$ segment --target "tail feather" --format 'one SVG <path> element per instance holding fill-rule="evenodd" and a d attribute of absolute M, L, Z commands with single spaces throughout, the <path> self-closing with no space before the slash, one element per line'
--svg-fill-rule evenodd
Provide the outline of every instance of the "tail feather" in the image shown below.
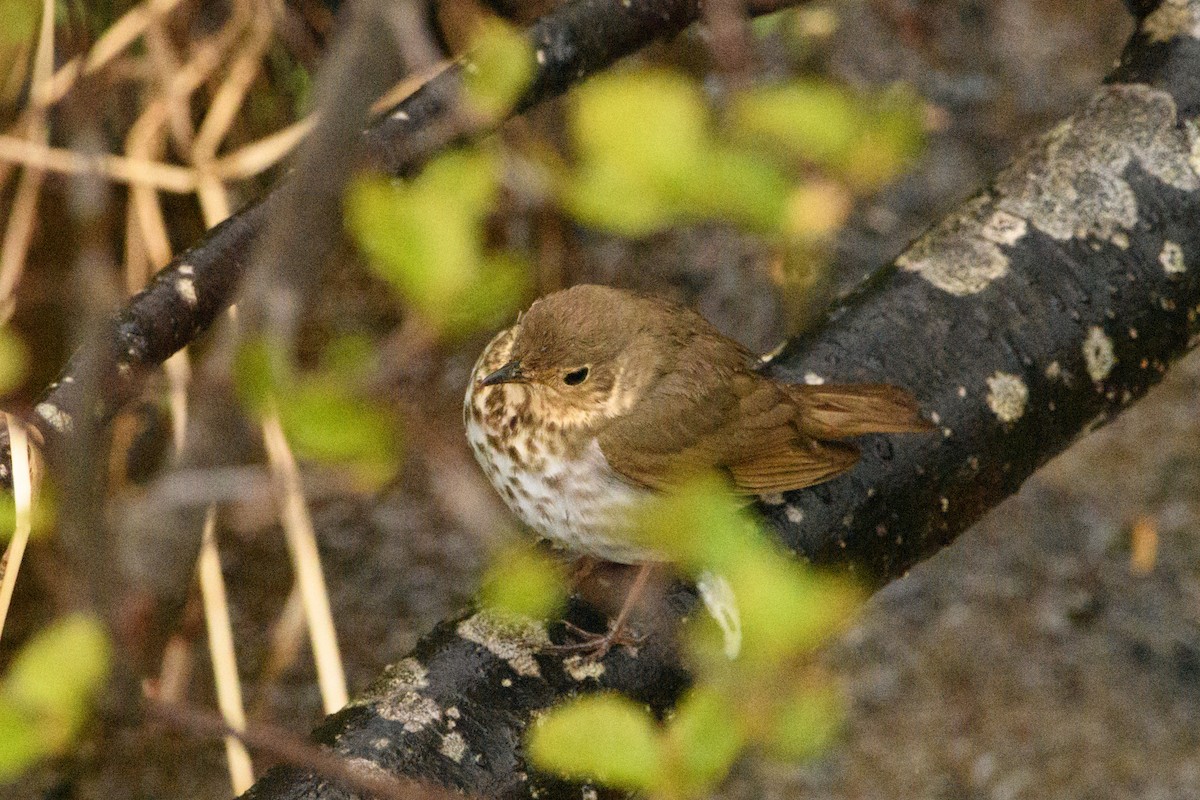
<path fill-rule="evenodd" d="M 811 385 L 798 384 L 785 387 L 793 401 L 803 409 L 801 426 L 805 433 L 817 439 L 838 439 L 872 433 L 915 433 L 933 430 L 935 426 L 920 415 L 920 408 L 915 398 L 904 389 L 886 384 Z"/>

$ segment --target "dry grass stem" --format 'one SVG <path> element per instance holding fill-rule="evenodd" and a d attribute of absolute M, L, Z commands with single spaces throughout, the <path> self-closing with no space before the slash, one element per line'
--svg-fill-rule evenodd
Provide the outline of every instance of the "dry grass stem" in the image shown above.
<path fill-rule="evenodd" d="M 9 437 L 15 506 L 15 528 L 0 569 L 0 637 L 4 627 L 24 553 L 31 533 L 32 519 L 32 502 L 34 478 L 29 455 L 27 434 L 21 422 L 10 415 L 4 414 Z"/>
<path fill-rule="evenodd" d="M 264 440 L 282 508 L 283 524 L 306 614 L 320 691 L 326 713 L 333 713 L 347 704 L 348 696 L 344 672 L 312 523 L 304 499 L 298 466 L 284 435 L 277 413 L 266 413 L 263 423 Z"/>
<path fill-rule="evenodd" d="M 245 732 L 246 720 L 237 668 L 231 622 L 215 535 L 216 519 L 216 506 L 209 506 L 205 521 L 198 570 L 218 705 L 223 719 L 233 731 Z M 226 752 L 233 792 L 239 795 L 248 790 L 253 783 L 253 770 L 249 754 L 241 740 L 233 736 L 225 736 Z"/>

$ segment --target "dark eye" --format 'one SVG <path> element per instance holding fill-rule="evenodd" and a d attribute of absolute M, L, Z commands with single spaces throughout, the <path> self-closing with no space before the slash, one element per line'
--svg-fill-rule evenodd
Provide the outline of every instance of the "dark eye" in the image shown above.
<path fill-rule="evenodd" d="M 582 367 L 565 374 L 564 381 L 567 385 L 576 386 L 584 382 L 587 378 L 590 370 L 586 367 Z"/>

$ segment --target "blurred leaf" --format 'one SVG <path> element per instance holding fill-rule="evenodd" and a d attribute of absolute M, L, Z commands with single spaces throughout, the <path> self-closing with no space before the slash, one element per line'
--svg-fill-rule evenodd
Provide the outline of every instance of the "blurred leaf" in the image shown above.
<path fill-rule="evenodd" d="M 0 685 L 0 779 L 10 778 L 28 766 L 32 760 L 60 751 L 72 742 L 87 719 L 92 701 L 108 676 L 111 658 L 111 646 L 104 628 L 95 617 L 75 613 L 57 621 L 34 636 L 18 653 Z"/>
<path fill-rule="evenodd" d="M 278 393 L 289 381 L 290 368 L 283 353 L 272 346 L 267 338 L 262 337 L 241 342 L 235 356 L 233 371 L 235 390 L 239 399 L 247 408 L 260 412 L 269 397 Z"/>
<path fill-rule="evenodd" d="M 37 537 L 53 530 L 55 518 L 55 510 L 53 495 L 47 482 L 42 482 L 33 500 L 30 536 Z M 16 522 L 15 498 L 10 491 L 0 491 L 0 542 L 8 541 L 14 533 Z"/>
<path fill-rule="evenodd" d="M 771 753 L 787 761 L 795 761 L 811 758 L 826 750 L 835 738 L 844 722 L 845 712 L 843 697 L 835 685 L 830 684 L 812 689 L 805 689 L 782 699 L 782 703 L 776 712 L 774 724 L 766 739 L 766 745 Z"/>
<path fill-rule="evenodd" d="M 395 464 L 397 447 L 394 422 L 387 411 L 377 405 L 350 396 L 344 387 L 330 380 L 317 378 L 303 382 L 277 397 L 281 422 L 290 442 L 299 455 L 323 461 L 348 465 L 359 471 L 365 480 L 374 482 L 390 474 Z"/>
<path fill-rule="evenodd" d="M 743 631 L 743 659 L 749 667 L 766 668 L 812 650 L 846 625 L 861 605 L 861 592 L 845 579 L 819 573 L 776 551 L 770 544 L 764 544 L 747 548 L 721 573 L 729 580 L 738 599 Z"/>
<path fill-rule="evenodd" d="M 6 53 L 11 47 L 20 45 L 35 39 L 41 17 L 41 3 L 36 0 L 0 0 L 0 19 L 4 20 L 0 28 L 0 53 Z"/>
<path fill-rule="evenodd" d="M 482 19 L 481 32 L 472 40 L 469 60 L 464 71 L 464 86 L 468 99 L 478 111 L 490 117 L 498 117 L 506 114 L 518 100 L 534 75 L 534 53 L 531 44 L 517 29 L 494 17 L 486 17 Z"/>
<path fill-rule="evenodd" d="M 669 226 L 674 220 L 674 209 L 660 197 L 656 188 L 647 181 L 625 169 L 606 162 L 583 164 L 571 181 L 566 184 L 563 200 L 568 209 L 580 222 L 598 229 L 609 230 L 628 237 L 638 237 L 648 235 Z"/>
<path fill-rule="evenodd" d="M 364 179 L 353 185 L 347 195 L 347 224 L 367 254 L 372 267 L 442 333 L 455 334 L 493 325 L 512 314 L 524 293 L 526 266 L 515 258 L 485 254 L 484 222 L 498 195 L 499 164 L 493 156 L 480 150 L 465 150 L 444 155 L 430 163 L 422 174 L 408 184 L 384 179 Z"/>
<path fill-rule="evenodd" d="M 693 478 L 670 492 L 650 498 L 639 506 L 634 516 L 635 535 L 653 549 L 659 550 L 693 574 L 709 569 L 722 574 L 755 534 L 754 525 L 730 487 L 714 475 Z"/>
<path fill-rule="evenodd" d="M 854 101 L 847 91 L 826 82 L 811 80 L 798 80 L 782 84 L 753 88 L 739 95 L 733 103 L 728 116 L 734 131 L 744 136 L 772 142 L 807 160 L 827 166 L 843 165 L 857 139 L 863 121 Z"/>
<path fill-rule="evenodd" d="M 480 600 L 482 604 L 505 613 L 537 619 L 547 619 L 558 613 L 564 605 L 567 597 L 567 587 L 559 565 L 544 554 L 526 547 L 507 549 L 494 558 L 482 581 Z"/>
<path fill-rule="evenodd" d="M 20 386 L 25 374 L 28 360 L 27 351 L 24 344 L 10 328 L 0 326 L 0 394 L 7 393 Z"/>
<path fill-rule="evenodd" d="M 605 693 L 579 697 L 552 708 L 530 729 L 526 751 L 530 760 L 540 768 L 577 780 L 593 780 L 610 786 L 635 790 L 649 790 L 659 781 L 663 766 L 662 745 L 655 722 L 645 708 L 624 696 Z"/>
<path fill-rule="evenodd" d="M 789 184 L 780 171 L 756 154 L 725 148 L 716 148 L 707 155 L 703 164 L 690 174 L 680 205 L 690 217 L 709 218 L 725 218 L 752 230 L 770 232 L 778 229 L 783 221 L 790 188 Z"/>
<path fill-rule="evenodd" d="M 667 735 L 682 769 L 692 793 L 701 793 L 713 787 L 724 778 L 746 742 L 745 732 L 738 718 L 738 713 L 728 697 L 710 686 L 701 685 L 688 692 L 682 700 L 667 727 Z"/>
<path fill-rule="evenodd" d="M 870 190 L 895 177 L 919 153 L 924 141 L 920 101 L 910 92 L 900 91 L 878 97 L 861 96 L 829 83 L 813 80 L 798 80 L 786 83 L 756 88 L 742 94 L 734 101 L 729 117 L 734 134 L 744 139 L 768 142 L 806 161 L 837 171 L 859 189 Z"/>
<path fill-rule="evenodd" d="M 582 161 L 607 165 L 654 182 L 678 180 L 697 167 L 709 141 L 707 107 L 697 87 L 683 75 L 660 70 L 643 70 L 637 72 L 601 75 L 579 87 L 575 94 L 571 124 L 572 137 Z"/>
<path fill-rule="evenodd" d="M 804 183 L 794 188 L 787 200 L 785 229 L 788 233 L 804 242 L 818 242 L 828 239 L 841 228 L 849 214 L 852 206 L 852 198 L 842 185 L 834 182 L 817 180 Z"/>

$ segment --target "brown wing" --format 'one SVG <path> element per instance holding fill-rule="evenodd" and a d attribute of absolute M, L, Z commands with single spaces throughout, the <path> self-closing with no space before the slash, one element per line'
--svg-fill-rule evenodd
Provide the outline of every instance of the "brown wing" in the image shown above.
<path fill-rule="evenodd" d="M 634 411 L 608 425 L 599 435 L 600 447 L 611 467 L 631 481 L 658 491 L 669 487 L 688 475 L 711 469 L 725 470 L 741 493 L 758 494 L 800 488 L 825 481 L 849 469 L 857 459 L 857 449 L 845 443 L 815 441 L 801 426 L 802 409 L 785 388 L 751 371 L 745 351 L 725 338 L 705 337 L 686 346 L 671 369 L 642 397 Z"/>
<path fill-rule="evenodd" d="M 801 424 L 805 433 L 818 439 L 835 439 L 872 433 L 906 433 L 932 431 L 935 426 L 920 417 L 919 407 L 912 395 L 896 386 L 884 384 L 850 384 L 846 385 L 789 385 L 784 387 L 792 399 L 802 409 Z"/>

